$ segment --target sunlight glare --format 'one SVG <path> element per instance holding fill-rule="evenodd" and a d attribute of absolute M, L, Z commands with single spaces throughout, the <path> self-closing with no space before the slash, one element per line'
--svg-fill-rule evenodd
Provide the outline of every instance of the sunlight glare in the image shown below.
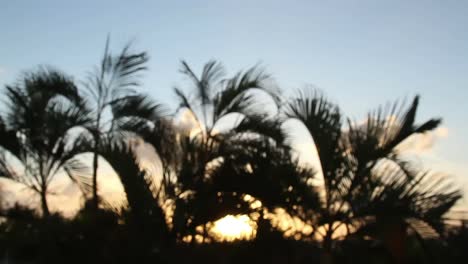
<path fill-rule="evenodd" d="M 212 231 L 219 235 L 221 240 L 230 241 L 240 239 L 249 239 L 253 237 L 255 228 L 253 221 L 246 215 L 240 215 L 236 216 L 232 215 L 228 215 L 220 219 L 215 222 Z"/>

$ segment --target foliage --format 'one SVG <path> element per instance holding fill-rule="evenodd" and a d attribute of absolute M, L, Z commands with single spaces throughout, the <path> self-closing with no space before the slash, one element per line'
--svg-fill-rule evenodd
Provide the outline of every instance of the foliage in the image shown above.
<path fill-rule="evenodd" d="M 6 86 L 7 107 L 6 111 L 0 119 L 0 176 L 9 178 L 26 186 L 39 194 L 41 198 L 43 214 L 48 215 L 49 211 L 46 197 L 48 193 L 48 188 L 52 180 L 60 173 L 65 173 L 74 181 L 79 183 L 83 190 L 90 185 L 86 180 L 86 165 L 75 157 L 82 151 L 83 141 L 81 137 L 73 135 L 70 131 L 75 127 L 85 125 L 89 122 L 85 109 L 77 88 L 70 78 L 60 72 L 50 68 L 44 68 L 35 72 L 27 73 L 15 86 Z"/>
<path fill-rule="evenodd" d="M 183 60 L 180 72 L 190 81 L 191 92 L 174 89 L 179 105 L 173 113 L 136 89 L 140 84 L 140 73 L 146 69 L 148 54 L 131 52 L 127 45 L 118 56 L 110 53 L 108 40 L 102 61 L 80 91 L 69 76 L 51 68 L 45 68 L 25 74 L 17 83 L 5 88 L 6 111 L 0 116 L 0 176 L 21 183 L 40 195 L 42 214 L 18 204 L 10 208 L 0 208 L 0 256 L 17 261 L 48 263 L 206 262 L 235 263 L 241 262 L 298 263 L 442 263 L 465 257 L 466 226 L 449 225 L 448 216 L 461 197 L 460 191 L 447 176 L 438 174 L 419 165 L 405 155 L 405 144 L 419 134 L 430 133 L 440 125 L 441 119 L 430 119 L 422 123 L 415 122 L 420 97 L 416 97 L 408 104 L 397 102 L 370 112 L 363 123 L 346 118 L 339 107 L 320 92 L 306 90 L 285 102 L 268 74 L 256 66 L 227 78 L 222 64 L 216 61 L 207 62 L 199 75 Z M 49 212 L 47 197 L 51 181 L 66 174 L 82 189 L 85 203 L 75 216 L 67 218 L 57 213 Z M 209 232 L 214 222 L 227 215 L 248 215 L 256 224 L 255 240 L 224 243 L 219 241 Z M 98 197 L 98 157 L 109 164 L 122 184 L 126 199 L 122 206 L 115 206 Z M 284 124 L 293 118 L 312 137 L 320 166 L 301 164 Z M 288 216 L 292 223 L 300 225 L 288 230 L 274 223 L 279 211 Z M 77 155 L 92 151 L 93 159 L 87 162 Z"/>

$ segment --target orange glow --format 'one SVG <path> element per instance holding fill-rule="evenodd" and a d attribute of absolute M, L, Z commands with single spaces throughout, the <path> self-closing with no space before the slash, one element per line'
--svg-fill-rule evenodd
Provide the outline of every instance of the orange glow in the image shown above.
<path fill-rule="evenodd" d="M 230 241 L 242 239 L 249 239 L 253 238 L 255 231 L 255 222 L 246 215 L 240 215 L 236 216 L 228 215 L 220 219 L 215 222 L 211 230 L 214 234 L 219 240 Z"/>

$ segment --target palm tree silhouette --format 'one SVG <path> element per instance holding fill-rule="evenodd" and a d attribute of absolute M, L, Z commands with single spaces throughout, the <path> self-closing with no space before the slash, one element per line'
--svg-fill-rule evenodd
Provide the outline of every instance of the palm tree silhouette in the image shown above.
<path fill-rule="evenodd" d="M 15 85 L 6 87 L 7 107 L 6 111 L 0 120 L 0 145 L 2 150 L 0 158 L 0 176 L 8 178 L 23 184 L 40 195 L 41 206 L 43 215 L 47 217 L 50 213 L 47 200 L 48 188 L 52 180 L 60 174 L 65 173 L 74 181 L 80 184 L 83 191 L 90 185 L 86 176 L 87 167 L 75 157 L 82 151 L 84 139 L 69 131 L 73 128 L 86 125 L 89 121 L 86 110 L 77 88 L 71 79 L 59 71 L 49 68 L 43 68 L 37 71 L 25 74 L 21 80 Z"/>
<path fill-rule="evenodd" d="M 178 129 L 174 147 L 174 166 L 172 170 L 173 188 L 174 211 L 173 222 L 174 227 L 180 237 L 187 234 L 194 235 L 196 227 L 218 219 L 229 213 L 245 212 L 250 207 L 242 198 L 245 193 L 236 192 L 231 189 L 224 189 L 217 183 L 219 172 L 234 164 L 232 157 L 240 155 L 244 150 L 238 147 L 240 144 L 252 146 L 262 138 L 266 138 L 279 143 L 283 143 L 285 136 L 277 120 L 270 118 L 267 112 L 260 109 L 258 102 L 252 91 L 257 90 L 271 98 L 275 103 L 279 102 L 278 91 L 269 83 L 269 76 L 265 74 L 257 67 L 253 67 L 230 78 L 224 78 L 224 70 L 221 64 L 215 61 L 206 62 L 200 77 L 195 74 L 186 62 L 182 61 L 182 67 L 181 72 L 192 81 L 194 90 L 193 96 L 189 96 L 176 87 L 175 92 L 180 102 L 178 113 L 183 113 L 191 119 L 193 126 L 187 129 Z M 228 120 L 228 116 L 237 117 L 237 121 L 231 126 L 227 126 L 222 120 Z M 240 172 L 239 167 L 231 168 L 230 175 Z M 207 236 L 205 229 L 203 237 Z M 246 165 L 245 160 L 242 166 Z"/>
<path fill-rule="evenodd" d="M 130 213 L 129 220 L 129 227 L 135 241 L 140 247 L 147 247 L 152 250 L 156 247 L 166 246 L 170 244 L 171 240 L 169 236 L 169 228 L 166 222 L 165 213 L 160 205 L 159 196 L 163 187 L 149 171 L 142 169 L 135 148 L 138 146 L 118 138 L 102 138 L 99 153 L 111 166 L 114 170 L 119 178 L 123 186 Z"/>
<path fill-rule="evenodd" d="M 5 110 L 0 117 L 0 175 L 25 185 L 40 196 L 42 215 L 18 205 L 10 209 L 1 208 L 0 235 L 0 254 L 7 252 L 14 258 L 39 259 L 43 261 L 61 261 L 65 258 L 78 263 L 93 259 L 116 263 L 132 261 L 161 262 L 204 259 L 208 256 L 225 261 L 262 261 L 273 249 L 293 263 L 300 263 L 306 257 L 326 263 L 340 262 L 352 257 L 370 263 L 374 258 L 395 263 L 412 263 L 410 252 L 416 243 L 418 253 L 423 252 L 425 258 L 447 261 L 453 255 L 464 256 L 463 243 L 466 238 L 466 226 L 448 226 L 449 214 L 461 197 L 460 190 L 444 175 L 426 169 L 406 153 L 414 135 L 431 132 L 440 125 L 441 119 L 431 119 L 419 125 L 415 120 L 420 97 L 416 97 L 408 104 L 396 102 L 370 112 L 362 123 L 346 119 L 339 107 L 317 91 L 304 91 L 284 104 L 270 78 L 256 66 L 227 78 L 220 63 L 213 61 L 206 63 L 199 77 L 184 61 L 181 71 L 191 82 L 191 94 L 174 89 L 180 104 L 174 115 L 169 115 L 162 105 L 137 92 L 139 74 L 146 69 L 146 53 L 131 53 L 128 46 L 117 56 L 112 55 L 107 41 L 103 59 L 86 84 L 87 97 L 83 99 L 71 78 L 52 68 L 45 68 L 25 74 L 16 84 L 5 87 Z M 48 202 L 52 181 L 66 174 L 88 195 L 92 189 L 92 212 L 85 205 L 75 217 L 68 219 L 50 212 Z M 191 237 L 192 241 L 215 242 L 220 237 L 210 234 L 212 223 L 225 215 L 247 215 L 257 223 L 256 240 L 246 243 L 207 243 L 194 247 L 182 242 Z M 105 160 L 113 168 L 123 187 L 127 203 L 118 211 L 97 209 L 106 205 L 99 203 L 97 179 L 98 160 Z M 290 136 L 284 128 L 284 120 L 297 119 L 310 134 L 318 154 L 319 164 L 316 168 L 301 164 L 290 143 Z M 286 233 L 276 229 L 268 214 L 279 208 L 313 228 L 309 238 L 303 229 L 300 238 L 285 239 Z M 93 152 L 93 179 L 78 154 Z M 264 99 L 270 100 L 271 108 L 262 103 Z"/>
<path fill-rule="evenodd" d="M 91 111 L 92 123 L 85 126 L 92 136 L 93 144 L 92 150 L 93 154 L 92 193 L 92 206 L 97 209 L 99 204 L 97 175 L 98 163 L 98 152 L 101 138 L 111 133 L 123 134 L 130 129 L 134 128 L 135 123 L 145 119 L 151 119 L 160 114 L 160 106 L 155 104 L 144 95 L 139 93 L 134 89 L 140 85 L 138 78 L 145 69 L 148 57 L 145 52 L 134 53 L 130 51 L 130 45 L 125 46 L 117 56 L 110 53 L 109 46 L 109 38 L 107 38 L 104 54 L 100 64 L 89 76 L 87 82 L 85 82 L 84 91 L 87 95 L 86 100 L 87 106 Z"/>
<path fill-rule="evenodd" d="M 298 214 L 316 230 L 315 235 L 321 235 L 325 252 L 330 252 L 332 248 L 332 241 L 343 226 L 347 231 L 343 234 L 348 235 L 355 230 L 366 226 L 367 220 L 399 218 L 398 224 L 413 218 L 425 223 L 435 229 L 440 230 L 444 214 L 451 208 L 460 197 L 460 193 L 443 178 L 436 181 L 430 173 L 419 173 L 418 168 L 409 169 L 409 162 L 404 160 L 399 146 L 412 135 L 433 130 L 440 124 L 440 119 L 432 119 L 420 125 L 415 125 L 415 119 L 419 98 L 415 98 L 408 108 L 398 107 L 397 103 L 378 110 L 369 114 L 364 124 L 359 124 L 348 119 L 348 127 L 344 128 L 342 114 L 338 106 L 330 102 L 319 92 L 303 92 L 289 102 L 285 111 L 287 117 L 299 120 L 306 128 L 313 139 L 317 150 L 323 177 L 322 196 L 322 203 L 318 208 L 311 207 Z"/>

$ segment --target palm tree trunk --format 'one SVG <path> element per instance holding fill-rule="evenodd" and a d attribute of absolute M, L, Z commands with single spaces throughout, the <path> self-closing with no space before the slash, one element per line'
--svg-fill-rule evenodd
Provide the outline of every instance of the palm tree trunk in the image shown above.
<path fill-rule="evenodd" d="M 322 251 L 320 257 L 320 263 L 328 264 L 332 264 L 333 263 L 332 244 L 332 237 L 333 233 L 332 229 L 332 225 L 330 222 L 329 225 L 326 231 L 325 237 L 323 239 L 323 246 Z"/>
<path fill-rule="evenodd" d="M 97 210 L 99 206 L 98 187 L 97 179 L 98 159 L 98 148 L 99 144 L 97 139 L 96 139 L 94 148 L 93 159 L 93 166 L 92 185 L 92 209 Z"/>
<path fill-rule="evenodd" d="M 42 155 L 39 155 L 39 169 L 40 185 L 39 189 L 37 189 L 40 195 L 41 201 L 41 205 L 43 216 L 44 218 L 48 218 L 50 214 L 50 213 L 47 201 L 47 196 L 46 198 L 47 192 L 47 177 L 45 176 L 43 159 Z"/>
<path fill-rule="evenodd" d="M 203 235 L 202 242 L 203 244 L 207 241 L 205 241 L 207 237 L 208 232 L 207 231 L 207 225 L 206 222 L 203 226 Z"/>
<path fill-rule="evenodd" d="M 43 217 L 46 218 L 50 216 L 50 213 L 47 200 L 46 194 L 46 190 L 44 189 L 45 190 L 41 190 L 40 194 L 41 198 L 41 207 L 42 209 Z"/>
<path fill-rule="evenodd" d="M 406 224 L 397 222 L 386 226 L 384 236 L 384 242 L 387 248 L 392 256 L 396 264 L 402 264 L 407 263 L 406 248 L 406 242 L 407 238 L 406 229 Z"/>
<path fill-rule="evenodd" d="M 93 157 L 93 165 L 92 186 L 92 209 L 97 211 L 97 210 L 99 206 L 98 187 L 97 177 L 98 163 L 99 152 L 100 140 L 100 133 L 99 133 L 101 117 L 101 113 L 103 109 L 100 105 L 98 108 L 97 115 L 95 131 L 93 131 L 94 142 Z"/>

